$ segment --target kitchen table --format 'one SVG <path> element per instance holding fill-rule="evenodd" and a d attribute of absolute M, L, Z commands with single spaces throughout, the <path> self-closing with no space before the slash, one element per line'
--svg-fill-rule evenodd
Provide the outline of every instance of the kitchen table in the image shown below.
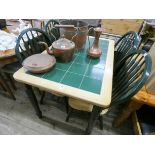
<path fill-rule="evenodd" d="M 87 56 L 87 50 L 89 47 L 88 39 L 84 49 L 76 50 L 72 61 L 67 63 L 62 63 L 57 61 L 55 67 L 46 73 L 38 74 L 34 74 L 29 72 L 23 68 L 19 69 L 14 75 L 14 79 L 25 84 L 28 95 L 35 110 L 39 118 L 42 118 L 42 113 L 32 88 L 32 86 L 40 88 L 42 90 L 49 92 L 53 92 L 61 94 L 67 97 L 70 97 L 89 102 L 94 105 L 93 110 L 91 114 L 91 118 L 88 124 L 89 128 L 89 132 L 93 127 L 94 121 L 102 109 L 108 107 L 111 101 L 112 86 L 113 68 L 114 46 L 114 41 L 102 38 L 100 38 L 100 46 L 102 50 L 102 56 L 98 59 L 93 59 Z M 94 37 L 91 37 L 90 40 L 91 44 L 93 43 Z"/>

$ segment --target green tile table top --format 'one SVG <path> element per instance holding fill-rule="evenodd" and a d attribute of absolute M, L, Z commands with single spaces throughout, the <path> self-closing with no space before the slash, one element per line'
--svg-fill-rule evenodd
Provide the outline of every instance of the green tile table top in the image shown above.
<path fill-rule="evenodd" d="M 93 104 L 104 107 L 109 105 L 111 100 L 112 83 L 113 65 L 114 45 L 114 41 L 102 38 L 100 41 L 100 47 L 102 50 L 102 56 L 98 59 L 93 59 L 87 56 L 87 52 L 89 45 L 87 41 L 84 49 L 79 50 L 75 51 L 74 57 L 71 62 L 66 63 L 62 63 L 57 61 L 53 69 L 46 73 L 40 74 L 34 74 L 27 72 L 23 67 L 14 74 L 14 78 L 18 81 L 37 87 L 49 92 L 54 92 L 66 95 L 75 98 L 90 102 Z M 94 39 L 93 36 L 90 40 L 92 45 Z"/>
<path fill-rule="evenodd" d="M 87 91 L 98 94 L 100 94 L 102 83 L 103 78 L 104 74 L 105 63 L 106 63 L 108 47 L 109 41 L 100 39 L 100 41 L 99 43 L 102 50 L 102 54 L 100 58 L 98 59 L 93 59 L 87 56 L 87 51 L 89 47 L 88 40 L 86 43 L 85 48 L 80 50 L 76 50 L 73 58 L 71 62 L 67 63 L 65 63 L 57 62 L 54 68 L 49 71 L 48 73 L 40 74 L 32 74 L 30 75 L 38 76 L 41 78 L 60 83 L 81 89 Z M 90 38 L 90 44 L 92 44 L 94 39 L 95 38 Z"/>

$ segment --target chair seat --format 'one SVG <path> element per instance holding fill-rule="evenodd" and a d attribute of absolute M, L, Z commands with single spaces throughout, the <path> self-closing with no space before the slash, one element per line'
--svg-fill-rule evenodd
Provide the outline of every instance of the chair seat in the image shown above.
<path fill-rule="evenodd" d="M 92 112 L 93 106 L 91 103 L 83 101 L 77 100 L 78 99 L 69 98 L 69 99 L 68 103 L 71 108 L 82 111 L 91 112 Z M 101 113 L 99 114 L 102 115 L 103 115 L 108 112 L 108 109 L 103 109 Z"/>
<path fill-rule="evenodd" d="M 4 72 L 11 73 L 9 74 L 14 74 L 16 71 L 22 67 L 20 63 L 18 62 L 15 62 L 8 64 L 3 67 L 2 70 Z"/>

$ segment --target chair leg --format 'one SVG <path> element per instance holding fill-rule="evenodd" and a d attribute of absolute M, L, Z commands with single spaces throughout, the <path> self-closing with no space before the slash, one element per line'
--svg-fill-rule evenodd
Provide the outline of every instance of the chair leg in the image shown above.
<path fill-rule="evenodd" d="M 0 86 L 2 89 L 2 90 L 6 92 L 7 91 L 5 87 L 4 86 L 2 81 L 0 81 Z"/>
<path fill-rule="evenodd" d="M 73 111 L 73 108 L 69 107 L 69 109 L 67 110 L 69 110 L 66 118 L 66 122 L 68 122 L 71 115 Z"/>
<path fill-rule="evenodd" d="M 6 83 L 2 75 L 0 73 L 0 79 L 3 83 L 2 84 L 5 89 L 6 89 L 10 96 L 13 100 L 17 100 L 16 99 L 8 84 L 7 85 L 7 81 Z"/>
<path fill-rule="evenodd" d="M 7 78 L 12 86 L 13 89 L 16 90 L 18 89 L 16 87 L 14 81 L 12 77 L 9 73 L 4 73 Z"/>
<path fill-rule="evenodd" d="M 43 104 L 43 101 L 45 97 L 45 91 L 43 91 L 41 96 L 40 103 L 41 104 Z"/>
<path fill-rule="evenodd" d="M 101 116 L 99 116 L 99 121 L 100 129 L 103 130 L 103 117 Z"/>
<path fill-rule="evenodd" d="M 36 91 L 38 95 L 42 95 L 42 91 L 38 88 L 34 87 L 32 88 Z"/>
<path fill-rule="evenodd" d="M 93 106 L 93 110 L 92 110 L 91 114 L 87 127 L 85 131 L 85 134 L 91 134 L 93 128 L 96 122 L 96 121 L 100 115 L 100 114 L 102 110 L 102 108 L 97 106 Z"/>
<path fill-rule="evenodd" d="M 40 119 L 44 116 L 42 116 L 42 111 L 40 109 L 36 96 L 32 88 L 32 86 L 25 84 L 26 90 L 26 92 L 28 96 L 35 111 L 37 115 Z"/>

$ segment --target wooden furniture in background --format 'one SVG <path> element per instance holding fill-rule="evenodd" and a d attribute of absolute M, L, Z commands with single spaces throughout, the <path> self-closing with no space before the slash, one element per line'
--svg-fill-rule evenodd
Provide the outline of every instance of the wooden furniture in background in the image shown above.
<path fill-rule="evenodd" d="M 8 50 L 4 51 L 6 52 L 0 52 L 0 68 L 6 65 L 7 64 L 14 62 L 18 61 L 17 60 L 15 54 L 15 49 L 10 49 Z"/>
<path fill-rule="evenodd" d="M 102 27 L 106 30 L 103 32 L 108 33 L 120 35 L 124 35 L 123 34 L 129 31 L 133 31 L 138 32 L 141 25 L 143 21 L 143 19 L 103 19 L 102 22 Z"/>
<path fill-rule="evenodd" d="M 143 104 L 149 105 L 150 106 L 155 107 L 155 95 L 151 94 L 150 94 L 147 92 L 145 87 L 142 87 L 144 88 L 140 90 L 132 99 L 129 103 L 130 104 L 128 104 L 124 107 L 122 111 L 119 115 L 114 121 L 113 125 L 115 126 L 113 127 L 118 127 L 123 123 L 124 123 L 129 116 L 137 110 L 141 108 Z"/>
<path fill-rule="evenodd" d="M 8 50 L 2 53 L 1 51 L 0 54 L 0 70 L 6 65 L 17 61 L 16 57 L 15 56 L 15 49 L 11 49 L 9 50 Z M 1 80 L 1 85 L 2 85 L 4 89 L 3 90 L 9 93 L 10 97 L 15 100 L 16 99 L 11 89 L 5 80 L 6 80 L 4 77 L 4 74 L 3 76 L 1 72 L 0 74 L 1 74 L 0 82 Z M 10 76 L 5 76 L 8 78 L 6 79 L 9 80 L 11 84 L 13 87 L 14 88 L 15 88 L 14 84 L 12 82 L 12 78 L 11 80 Z"/>

